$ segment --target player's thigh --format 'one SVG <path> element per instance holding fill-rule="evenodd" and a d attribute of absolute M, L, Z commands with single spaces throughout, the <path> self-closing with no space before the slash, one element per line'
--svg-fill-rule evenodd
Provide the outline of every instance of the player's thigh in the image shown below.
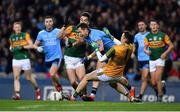
<path fill-rule="evenodd" d="M 67 68 L 69 69 L 66 69 L 68 77 L 69 81 L 70 79 L 71 84 L 75 82 L 76 80 L 75 70 L 73 69 Z"/>
<path fill-rule="evenodd" d="M 150 72 L 151 78 L 151 82 L 153 86 L 154 84 L 155 86 L 156 82 L 155 72 Z"/>
<path fill-rule="evenodd" d="M 68 56 L 65 55 L 64 58 L 65 65 L 66 69 L 75 69 L 76 67 L 76 66 L 80 60 L 79 58 Z"/>
<path fill-rule="evenodd" d="M 50 67 L 49 72 L 51 76 L 55 76 L 57 73 L 61 63 L 61 59 L 56 59 L 50 62 Z"/>
<path fill-rule="evenodd" d="M 76 74 L 79 80 L 82 80 L 85 75 L 85 68 L 84 64 L 82 65 L 77 67 L 76 70 Z"/>
<path fill-rule="evenodd" d="M 148 78 L 149 73 L 149 69 L 143 69 L 141 70 L 142 80 L 147 80 Z"/>
<path fill-rule="evenodd" d="M 162 76 L 164 69 L 164 67 L 162 66 L 157 66 L 156 69 L 155 76 L 157 81 L 161 81 Z"/>
<path fill-rule="evenodd" d="M 17 60 L 13 59 L 12 61 L 12 65 L 14 78 L 17 78 L 15 79 L 19 78 L 22 66 L 22 62 L 19 60 Z"/>
<path fill-rule="evenodd" d="M 93 71 L 92 72 L 87 74 L 86 76 L 85 74 L 85 79 L 89 81 L 93 81 L 91 80 L 95 81 L 99 81 L 97 74 L 97 71 L 95 70 Z"/>
<path fill-rule="evenodd" d="M 157 64 L 156 60 L 150 60 L 149 63 L 149 71 L 151 72 L 155 72 L 156 70 L 156 62 Z"/>
<path fill-rule="evenodd" d="M 23 59 L 22 62 L 22 70 L 31 70 L 31 66 L 30 59 Z"/>
<path fill-rule="evenodd" d="M 138 68 L 140 69 L 141 73 L 142 80 L 146 80 L 148 76 L 149 72 L 149 61 L 138 61 Z"/>
<path fill-rule="evenodd" d="M 13 74 L 15 79 L 19 79 L 21 71 L 21 67 L 17 66 L 13 66 Z"/>
<path fill-rule="evenodd" d="M 57 74 L 59 67 L 55 65 L 52 65 L 50 68 L 49 72 L 51 76 L 53 76 Z"/>
<path fill-rule="evenodd" d="M 24 74 L 27 80 L 31 80 L 32 74 L 31 70 L 24 70 Z"/>

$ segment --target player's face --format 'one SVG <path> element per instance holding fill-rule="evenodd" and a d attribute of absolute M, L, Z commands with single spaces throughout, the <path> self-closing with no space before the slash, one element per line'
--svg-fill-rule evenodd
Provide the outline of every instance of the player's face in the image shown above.
<path fill-rule="evenodd" d="M 157 32 L 159 28 L 159 24 L 158 26 L 157 22 L 151 21 L 150 24 L 150 28 L 152 32 Z"/>
<path fill-rule="evenodd" d="M 47 30 L 51 30 L 53 27 L 53 25 L 54 23 L 52 18 L 46 18 L 44 22 L 46 23 L 44 23 Z"/>
<path fill-rule="evenodd" d="M 86 38 L 87 37 L 89 33 L 88 29 L 86 29 L 78 28 L 79 36 L 82 38 Z"/>
<path fill-rule="evenodd" d="M 84 16 L 81 16 L 80 19 L 80 23 L 84 23 L 88 25 L 89 25 L 89 22 L 88 17 Z"/>
<path fill-rule="evenodd" d="M 126 43 L 127 40 L 124 33 L 121 35 L 121 41 L 122 43 Z"/>
<path fill-rule="evenodd" d="M 22 33 L 21 32 L 22 27 L 21 24 L 16 24 L 16 22 L 13 26 L 13 29 L 16 34 Z"/>
<path fill-rule="evenodd" d="M 145 31 L 147 26 L 146 25 L 143 21 L 139 21 L 141 22 L 138 22 L 138 28 L 140 32 L 144 32 Z"/>

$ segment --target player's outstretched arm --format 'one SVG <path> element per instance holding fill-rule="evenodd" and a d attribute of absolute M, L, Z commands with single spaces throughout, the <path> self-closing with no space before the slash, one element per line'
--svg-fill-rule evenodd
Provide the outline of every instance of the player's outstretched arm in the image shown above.
<path fill-rule="evenodd" d="M 96 54 L 98 58 L 99 61 L 102 62 L 107 60 L 108 58 L 105 53 L 105 55 L 103 55 L 99 52 L 101 51 L 97 51 Z"/>
<path fill-rule="evenodd" d="M 134 42 L 133 45 L 133 49 L 131 55 L 131 57 L 132 59 L 136 57 L 135 56 L 136 46 Z"/>
<path fill-rule="evenodd" d="M 111 34 L 107 28 L 105 27 L 104 26 L 103 31 L 109 38 L 110 36 L 111 41 L 112 39 L 113 41 L 116 45 L 118 45 L 122 44 L 121 41 L 120 41 L 117 39 L 112 35 Z"/>
<path fill-rule="evenodd" d="M 102 55 L 100 51 L 97 49 L 96 50 L 96 54 L 98 58 L 98 60 L 102 62 L 107 60 L 109 58 L 113 57 L 115 54 L 115 49 L 113 47 L 107 52 L 105 53 L 107 54 Z"/>
<path fill-rule="evenodd" d="M 63 26 L 60 31 L 58 35 L 59 38 L 64 39 L 65 37 L 65 27 Z"/>
<path fill-rule="evenodd" d="M 33 43 L 33 48 L 37 50 L 39 52 L 43 52 L 43 46 L 38 46 L 40 45 L 40 41 L 36 40 L 34 44 Z"/>

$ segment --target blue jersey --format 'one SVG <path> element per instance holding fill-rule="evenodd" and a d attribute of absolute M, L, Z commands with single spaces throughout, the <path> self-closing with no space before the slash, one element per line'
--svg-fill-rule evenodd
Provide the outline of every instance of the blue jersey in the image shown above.
<path fill-rule="evenodd" d="M 45 54 L 45 62 L 54 61 L 52 60 L 58 59 L 60 58 L 61 60 L 62 56 L 62 52 L 61 48 L 60 43 L 61 42 L 59 37 L 58 37 L 60 30 L 61 29 L 55 28 L 51 31 L 49 31 L 43 30 L 39 32 L 36 40 L 40 41 L 42 43 L 44 52 Z"/>
<path fill-rule="evenodd" d="M 93 42 L 98 42 L 96 41 L 102 40 L 104 47 L 104 51 L 107 52 L 111 47 L 115 45 L 115 44 L 110 38 L 106 37 L 107 35 L 102 31 L 95 29 L 90 29 L 90 33 L 89 36 L 85 38 L 85 41 L 89 43 L 90 44 Z"/>
<path fill-rule="evenodd" d="M 149 60 L 149 56 L 144 52 L 144 38 L 145 38 L 148 33 L 149 35 L 149 32 L 147 32 L 143 34 L 140 32 L 136 34 L 134 38 L 134 43 L 137 44 L 138 44 L 138 51 L 137 49 L 138 53 L 138 61 L 145 61 Z"/>

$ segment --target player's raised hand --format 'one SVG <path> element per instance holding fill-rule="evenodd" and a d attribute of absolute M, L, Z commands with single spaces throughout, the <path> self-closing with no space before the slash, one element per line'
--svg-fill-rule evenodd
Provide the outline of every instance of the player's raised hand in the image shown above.
<path fill-rule="evenodd" d="M 113 34 L 112 36 L 109 30 L 105 27 L 104 26 L 103 31 L 108 37 L 110 37 L 111 40 L 115 39 L 114 38 Z"/>

